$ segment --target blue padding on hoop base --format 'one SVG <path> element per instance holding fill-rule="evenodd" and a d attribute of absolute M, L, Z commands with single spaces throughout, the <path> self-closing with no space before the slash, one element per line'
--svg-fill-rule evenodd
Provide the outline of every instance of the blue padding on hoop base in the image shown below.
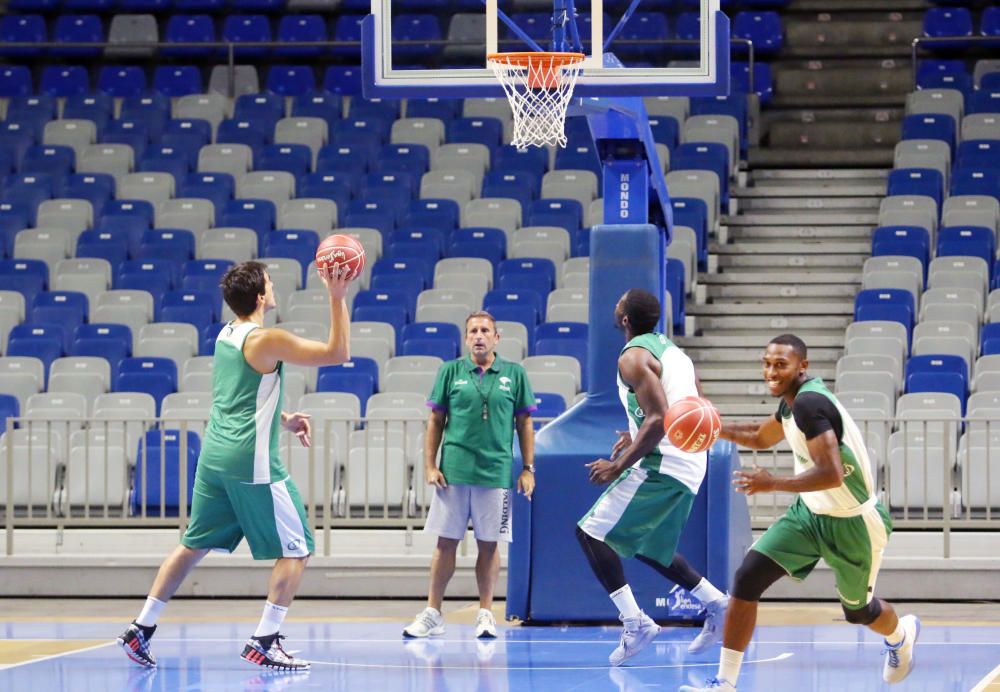
<path fill-rule="evenodd" d="M 586 398 L 539 431 L 534 441 L 538 484 L 531 503 L 518 494 L 513 505 L 513 542 L 509 552 L 507 615 L 527 621 L 612 620 L 618 615 L 586 561 L 574 537 L 575 524 L 603 490 L 590 485 L 583 464 L 608 455 L 619 430 L 627 424 L 617 391 L 615 362 L 624 343 L 623 334 L 612 327 L 614 306 L 625 291 L 636 286 L 662 296 L 664 289 L 664 233 L 654 225 L 596 226 L 591 233 L 590 322 L 586 368 L 590 389 Z M 720 442 L 712 450 L 708 473 L 679 546 L 692 565 L 721 588 L 726 588 L 750 541 L 749 519 L 745 500 L 731 490 L 730 473 L 738 459 L 731 444 Z M 642 607 L 656 619 L 691 619 L 696 613 L 672 610 L 667 595 L 674 586 L 642 564 L 626 560 L 626 573 Z"/>

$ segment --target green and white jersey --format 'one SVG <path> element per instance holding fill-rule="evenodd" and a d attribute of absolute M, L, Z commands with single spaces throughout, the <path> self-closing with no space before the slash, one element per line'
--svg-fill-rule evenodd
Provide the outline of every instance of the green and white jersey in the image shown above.
<path fill-rule="evenodd" d="M 265 484 L 284 480 L 288 474 L 278 455 L 278 439 L 281 414 L 283 365 L 280 361 L 275 370 L 267 374 L 258 373 L 247 361 L 243 349 L 246 337 L 259 326 L 251 322 L 238 323 L 230 322 L 221 331 L 216 342 L 213 369 L 213 403 L 199 460 L 199 464 L 233 479 L 254 484 Z"/>
<path fill-rule="evenodd" d="M 802 426 L 819 431 L 833 429 L 838 438 L 841 462 L 844 470 L 844 479 L 840 486 L 827 490 L 799 493 L 802 500 L 809 509 L 816 514 L 844 517 L 860 515 L 868 505 L 876 502 L 870 462 L 862 433 L 849 414 L 821 380 L 813 377 L 801 385 L 791 408 L 782 399 L 777 414 L 783 428 L 785 437 L 794 453 L 794 469 L 797 476 L 815 467 L 807 445 L 807 431 L 801 430 Z M 828 408 L 831 403 L 836 410 Z"/>
<path fill-rule="evenodd" d="M 660 361 L 661 368 L 660 380 L 669 406 L 683 398 L 698 395 L 694 366 L 689 357 L 663 334 L 653 332 L 637 336 L 626 344 L 621 353 L 631 348 L 644 348 Z M 633 465 L 652 471 L 671 476 L 682 483 L 696 494 L 705 475 L 707 462 L 707 452 L 689 453 L 674 447 L 665 435 L 657 448 Z M 627 414 L 630 432 L 634 440 L 645 419 L 645 414 L 639 404 L 634 391 L 622 381 L 619 370 L 618 378 L 619 396 Z"/>

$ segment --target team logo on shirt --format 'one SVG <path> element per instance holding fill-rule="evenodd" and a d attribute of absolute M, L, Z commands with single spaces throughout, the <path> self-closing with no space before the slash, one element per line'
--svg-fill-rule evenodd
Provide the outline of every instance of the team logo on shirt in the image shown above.
<path fill-rule="evenodd" d="M 454 385 L 457 386 L 461 386 L 466 385 L 468 384 L 468 380 L 460 379 L 454 381 Z"/>
<path fill-rule="evenodd" d="M 499 388 L 502 391 L 510 392 L 511 390 L 510 385 L 511 383 L 511 379 L 505 376 L 498 377 L 500 383 Z"/>
<path fill-rule="evenodd" d="M 633 414 L 635 418 L 644 418 L 645 416 L 643 409 L 638 406 L 634 409 Z"/>

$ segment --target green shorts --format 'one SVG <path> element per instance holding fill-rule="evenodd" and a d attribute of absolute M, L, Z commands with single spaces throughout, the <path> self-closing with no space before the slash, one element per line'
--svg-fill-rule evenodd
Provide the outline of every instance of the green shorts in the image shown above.
<path fill-rule="evenodd" d="M 578 524 L 585 533 L 605 543 L 623 557 L 632 557 L 639 554 L 668 566 L 673 559 L 681 533 L 687 521 L 695 496 L 686 486 L 670 476 L 640 468 L 633 467 L 625 471 L 601 496 Z"/>
<path fill-rule="evenodd" d="M 306 521 L 306 512 L 297 488 L 291 477 L 269 484 L 254 484 L 231 479 L 200 466 L 196 471 L 190 521 L 180 543 L 191 549 L 217 549 L 232 552 L 245 536 L 254 559 L 263 560 L 306 557 L 314 551 L 313 537 Z"/>
<path fill-rule="evenodd" d="M 871 601 L 885 546 L 892 529 L 889 517 L 881 503 L 876 503 L 857 517 L 840 517 L 814 514 L 799 497 L 778 521 L 769 528 L 751 547 L 776 562 L 792 577 L 800 580 L 808 576 L 821 557 L 834 571 L 838 594 L 844 606 L 851 610 L 866 606 Z"/>

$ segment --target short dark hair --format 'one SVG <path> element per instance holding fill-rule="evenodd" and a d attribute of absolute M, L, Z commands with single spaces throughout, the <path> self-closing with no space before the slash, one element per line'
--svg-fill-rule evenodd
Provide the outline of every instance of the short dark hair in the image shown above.
<path fill-rule="evenodd" d="M 484 310 L 480 310 L 469 314 L 465 321 L 465 330 L 467 333 L 469 321 L 475 318 L 483 318 L 488 320 L 492 323 L 494 332 L 496 332 L 496 321 L 492 314 Z"/>
<path fill-rule="evenodd" d="M 802 360 L 807 360 L 807 347 L 803 340 L 795 335 L 791 334 L 782 334 L 772 339 L 769 344 L 783 345 L 790 346 Z"/>
<path fill-rule="evenodd" d="M 247 261 L 233 266 L 225 273 L 220 282 L 220 286 L 226 303 L 238 317 L 245 317 L 253 313 L 256 309 L 258 296 L 264 294 L 266 289 L 266 281 L 265 277 L 266 265 L 257 261 Z"/>
<path fill-rule="evenodd" d="M 627 291 L 622 298 L 622 306 L 624 314 L 629 318 L 629 323 L 634 333 L 639 335 L 651 332 L 655 329 L 661 319 L 661 308 L 660 301 L 651 293 L 642 289 L 634 288 Z"/>

